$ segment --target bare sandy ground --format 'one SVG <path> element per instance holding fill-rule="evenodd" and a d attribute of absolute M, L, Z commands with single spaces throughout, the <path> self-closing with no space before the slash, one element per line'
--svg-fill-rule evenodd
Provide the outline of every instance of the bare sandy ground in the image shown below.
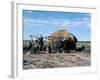
<path fill-rule="evenodd" d="M 45 68 L 50 68 L 65 67 L 77 67 L 86 66 L 90 66 L 91 64 L 91 57 L 89 53 L 85 53 L 81 52 L 80 53 L 76 52 L 78 53 L 55 53 L 41 54 L 29 54 L 31 55 L 27 54 L 24 54 L 23 57 L 23 69 L 30 69 Z"/>

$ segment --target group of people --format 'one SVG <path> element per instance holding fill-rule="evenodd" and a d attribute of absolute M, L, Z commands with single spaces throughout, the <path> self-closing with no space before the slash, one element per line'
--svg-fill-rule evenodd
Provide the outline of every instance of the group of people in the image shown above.
<path fill-rule="evenodd" d="M 53 44 L 49 44 L 48 47 L 49 52 L 52 53 L 50 52 L 61 53 L 66 53 L 71 51 L 75 51 L 76 49 L 76 43 L 72 41 L 70 41 L 60 37 L 60 38 L 57 39 Z"/>
<path fill-rule="evenodd" d="M 35 54 L 36 53 L 40 51 L 44 51 L 50 53 L 65 53 L 69 52 L 73 50 L 74 52 L 76 49 L 76 43 L 72 41 L 69 41 L 60 37 L 60 38 L 56 40 L 57 41 L 52 44 L 47 43 L 49 44 L 45 44 L 44 39 L 41 35 L 40 37 L 35 40 L 35 42 L 31 42 L 33 41 L 29 42 L 29 46 L 27 46 L 23 47 L 23 50 L 26 51 L 32 50 Z M 33 45 L 33 43 L 34 43 L 34 44 Z"/>

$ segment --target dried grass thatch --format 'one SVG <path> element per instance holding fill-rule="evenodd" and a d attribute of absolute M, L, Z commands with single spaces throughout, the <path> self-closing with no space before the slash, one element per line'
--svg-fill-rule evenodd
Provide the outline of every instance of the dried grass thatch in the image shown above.
<path fill-rule="evenodd" d="M 53 33 L 49 36 L 48 41 L 50 44 L 56 41 L 60 38 L 62 38 L 69 41 L 77 42 L 77 38 L 71 33 L 64 29 L 61 29 Z"/>

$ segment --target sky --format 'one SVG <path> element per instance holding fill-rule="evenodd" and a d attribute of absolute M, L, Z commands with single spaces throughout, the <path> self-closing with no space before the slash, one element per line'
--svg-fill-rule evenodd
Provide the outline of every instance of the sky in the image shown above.
<path fill-rule="evenodd" d="M 78 41 L 90 41 L 91 39 L 91 14 L 89 13 L 72 12 L 60 12 L 56 11 L 58 12 L 54 11 L 44 11 L 28 10 L 23 10 L 23 38 L 24 40 L 28 40 L 32 39 L 28 36 L 30 35 L 39 36 L 41 35 L 45 37 L 45 36 L 49 36 L 52 33 L 60 29 L 65 29 L 69 32 L 73 34 L 77 37 Z M 34 37 L 33 39 L 35 39 Z"/>

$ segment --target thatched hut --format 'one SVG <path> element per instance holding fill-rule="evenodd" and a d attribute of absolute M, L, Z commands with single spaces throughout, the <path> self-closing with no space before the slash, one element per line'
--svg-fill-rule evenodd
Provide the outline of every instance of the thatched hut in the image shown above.
<path fill-rule="evenodd" d="M 54 48 L 52 49 L 56 48 L 58 48 L 54 46 L 57 45 L 60 39 L 64 39 L 62 40 L 67 42 L 64 42 L 64 46 L 67 47 L 63 49 L 68 50 L 75 50 L 76 49 L 76 45 L 77 39 L 73 34 L 64 29 L 61 29 L 51 34 L 48 39 L 48 44 Z"/>

